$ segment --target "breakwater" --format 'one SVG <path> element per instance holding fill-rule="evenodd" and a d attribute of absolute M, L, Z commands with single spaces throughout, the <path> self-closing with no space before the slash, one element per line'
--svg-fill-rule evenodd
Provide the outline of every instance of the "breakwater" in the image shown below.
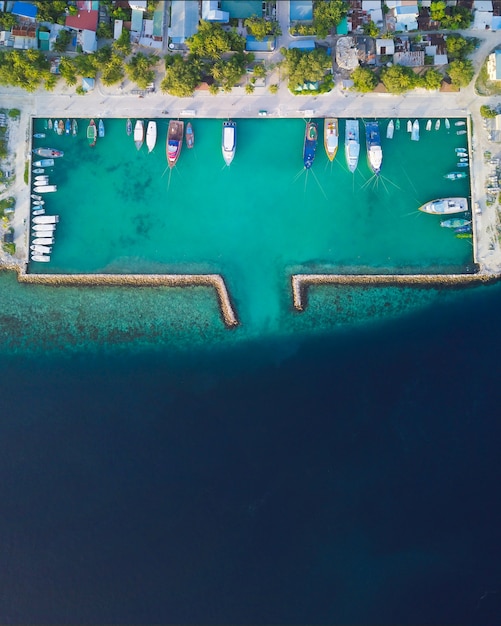
<path fill-rule="evenodd" d="M 353 286 L 391 286 L 450 287 L 465 287 L 481 283 L 485 284 L 499 280 L 501 275 L 493 275 L 479 273 L 475 274 L 413 274 L 406 275 L 390 274 L 364 275 L 344 274 L 295 274 L 291 276 L 293 303 L 294 308 L 299 311 L 303 311 L 307 305 L 307 296 L 308 288 L 312 286 L 338 285 Z"/>

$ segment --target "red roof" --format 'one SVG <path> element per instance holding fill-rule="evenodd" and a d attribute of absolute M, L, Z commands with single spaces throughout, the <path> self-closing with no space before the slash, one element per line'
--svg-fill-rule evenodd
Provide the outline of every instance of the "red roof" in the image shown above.
<path fill-rule="evenodd" d="M 97 28 L 99 13 L 98 11 L 81 11 L 75 16 L 67 16 L 66 19 L 65 26 L 80 30 L 90 30 L 95 32 Z"/>

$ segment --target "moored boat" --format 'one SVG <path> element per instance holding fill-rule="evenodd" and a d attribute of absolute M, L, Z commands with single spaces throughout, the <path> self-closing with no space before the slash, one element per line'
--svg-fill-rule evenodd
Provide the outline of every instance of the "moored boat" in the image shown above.
<path fill-rule="evenodd" d="M 34 177 L 35 182 L 36 181 L 40 181 L 43 180 L 47 181 L 48 179 L 48 175 L 45 174 L 41 174 Z"/>
<path fill-rule="evenodd" d="M 458 130 L 457 132 L 456 130 L 456 135 L 463 135 L 467 133 L 467 131 L 465 130 Z"/>
<path fill-rule="evenodd" d="M 468 203 L 466 198 L 462 197 L 450 197 L 448 198 L 437 199 L 424 204 L 419 207 L 419 210 L 426 213 L 435 214 L 451 214 L 465 212 L 468 210 Z"/>
<path fill-rule="evenodd" d="M 411 120 L 408 120 L 407 125 L 407 131 L 408 133 L 412 133 L 412 131 L 413 125 Z"/>
<path fill-rule="evenodd" d="M 464 121 L 456 121 L 455 124 L 455 126 L 459 127 L 461 126 L 465 126 L 466 124 L 466 122 Z"/>
<path fill-rule="evenodd" d="M 311 121 L 306 123 L 304 140 L 303 153 L 303 161 L 305 169 L 309 169 L 312 166 L 315 156 L 318 139 L 318 131 L 316 123 Z"/>
<path fill-rule="evenodd" d="M 45 209 L 42 207 L 35 207 L 32 212 L 33 216 L 46 214 L 45 213 Z"/>
<path fill-rule="evenodd" d="M 236 149 L 236 143 L 237 139 L 236 132 L 236 122 L 229 120 L 223 122 L 222 137 L 222 151 L 223 157 L 227 165 L 230 165 L 235 155 Z"/>
<path fill-rule="evenodd" d="M 465 172 L 451 172 L 447 174 L 443 177 L 449 180 L 454 180 L 463 179 L 467 177 L 467 173 Z"/>
<path fill-rule="evenodd" d="M 471 223 L 470 223 L 463 225 L 456 228 L 454 230 L 455 233 L 472 233 L 472 228 Z"/>
<path fill-rule="evenodd" d="M 426 124 L 426 131 L 431 131 L 432 125 L 432 121 L 433 120 L 429 119 Z"/>
<path fill-rule="evenodd" d="M 134 140 L 137 150 L 139 150 L 143 144 L 144 140 L 144 124 L 143 120 L 137 120 L 135 124 L 134 131 Z"/>
<path fill-rule="evenodd" d="M 471 221 L 463 218 L 450 218 L 452 219 L 442 220 L 440 223 L 441 227 L 450 228 L 457 228 L 472 224 L 471 223 Z"/>
<path fill-rule="evenodd" d="M 47 193 L 56 192 L 57 190 L 57 186 L 55 185 L 47 185 L 45 186 L 41 186 L 36 188 L 37 193 Z"/>
<path fill-rule="evenodd" d="M 157 138 L 157 126 L 155 121 L 149 121 L 147 126 L 146 137 L 146 143 L 148 150 L 148 152 L 152 152 L 156 144 Z"/>
<path fill-rule="evenodd" d="M 48 178 L 47 179 L 39 180 L 35 180 L 33 183 L 34 187 L 38 187 L 45 186 L 49 183 Z M 38 191 L 38 189 L 35 190 Z"/>
<path fill-rule="evenodd" d="M 33 200 L 32 203 L 33 206 L 43 206 L 45 203 L 45 201 L 43 200 Z"/>
<path fill-rule="evenodd" d="M 126 133 L 129 137 L 132 133 L 132 122 L 130 118 L 128 118 L 126 122 Z"/>
<path fill-rule="evenodd" d="M 369 164 L 374 174 L 378 175 L 380 172 L 383 157 L 380 138 L 379 125 L 377 121 L 371 121 L 365 123 L 367 154 Z"/>
<path fill-rule="evenodd" d="M 49 130 L 52 130 L 53 128 L 53 124 L 52 119 L 49 119 L 47 125 Z"/>
<path fill-rule="evenodd" d="M 390 120 L 387 127 L 386 138 L 391 139 L 393 138 L 394 132 L 394 124 L 393 120 Z"/>
<path fill-rule="evenodd" d="M 37 174 L 42 174 L 46 171 L 45 170 L 44 168 L 34 168 L 32 171 L 32 173 Z"/>
<path fill-rule="evenodd" d="M 467 153 L 467 149 L 463 147 L 456 147 L 455 150 L 456 153 Z"/>
<path fill-rule="evenodd" d="M 64 134 L 65 126 L 64 122 L 62 119 L 58 121 L 57 128 L 57 133 L 58 135 L 62 135 Z"/>
<path fill-rule="evenodd" d="M 325 118 L 324 123 L 324 146 L 328 159 L 332 162 L 337 154 L 338 148 L 339 133 L 338 118 Z"/>
<path fill-rule="evenodd" d="M 33 150 L 34 154 L 35 154 L 42 157 L 59 158 L 64 156 L 64 152 L 62 151 L 50 148 L 37 148 Z"/>
<path fill-rule="evenodd" d="M 359 124 L 358 119 L 347 119 L 345 127 L 345 156 L 349 170 L 353 173 L 356 169 L 358 164 L 360 148 L 359 139 Z"/>
<path fill-rule="evenodd" d="M 441 124 L 441 120 L 439 119 L 437 119 L 435 123 L 435 129 L 437 132 L 440 128 Z"/>
<path fill-rule="evenodd" d="M 51 257 L 47 255 L 33 254 L 31 256 L 31 260 L 37 262 L 50 262 Z"/>
<path fill-rule="evenodd" d="M 419 132 L 420 128 L 419 125 L 419 121 L 416 119 L 413 124 L 412 129 L 411 136 L 411 140 L 415 141 L 419 141 Z"/>
<path fill-rule="evenodd" d="M 194 144 L 194 133 L 193 128 L 191 122 L 188 122 L 186 126 L 185 135 L 186 145 L 188 149 L 189 149 L 193 148 Z"/>
<path fill-rule="evenodd" d="M 95 147 L 97 140 L 97 130 L 96 125 L 94 119 L 91 119 L 87 128 L 87 136 L 88 142 L 90 147 Z"/>
<path fill-rule="evenodd" d="M 49 254 L 52 252 L 52 248 L 53 247 L 44 245 L 38 244 L 34 244 L 30 245 L 30 250 L 37 254 Z"/>
<path fill-rule="evenodd" d="M 43 168 L 47 167 L 51 167 L 54 166 L 54 160 L 52 159 L 42 159 L 44 160 L 35 161 L 33 164 L 34 166 Z"/>
<path fill-rule="evenodd" d="M 398 132 L 400 129 L 400 119 L 398 118 L 397 117 L 395 125 L 395 128 Z"/>
<path fill-rule="evenodd" d="M 34 245 L 53 245 L 55 241 L 53 237 L 38 237 L 31 240 Z"/>
<path fill-rule="evenodd" d="M 33 136 L 34 138 L 41 139 L 46 137 L 46 134 L 44 133 L 34 133 Z"/>
<path fill-rule="evenodd" d="M 445 118 L 445 121 L 444 121 L 446 129 L 449 130 L 450 128 L 450 123 L 448 118 Z"/>
<path fill-rule="evenodd" d="M 99 119 L 98 126 L 98 134 L 99 138 L 104 138 L 105 136 L 105 130 L 104 123 L 102 119 Z"/>
<path fill-rule="evenodd" d="M 461 168 L 465 168 L 469 167 L 469 163 L 467 162 L 458 162 L 456 165 L 456 166 Z"/>
<path fill-rule="evenodd" d="M 181 151 L 184 133 L 184 122 L 179 120 L 170 120 L 169 123 L 166 144 L 166 153 L 168 166 L 173 169 L 180 155 Z"/>
<path fill-rule="evenodd" d="M 32 221 L 35 224 L 55 224 L 59 222 L 59 216 L 57 215 L 41 215 L 43 216 L 34 217 Z"/>
<path fill-rule="evenodd" d="M 54 232 L 56 229 L 56 224 L 33 224 L 32 227 L 33 232 L 40 233 L 46 233 L 44 232 L 50 233 Z"/>
<path fill-rule="evenodd" d="M 40 201 L 42 200 L 42 196 L 35 194 L 31 194 L 31 199 Z"/>
<path fill-rule="evenodd" d="M 78 132 L 78 124 L 75 118 L 72 121 L 72 134 L 75 138 L 77 136 Z"/>
<path fill-rule="evenodd" d="M 71 123 L 69 118 L 68 117 L 65 123 L 65 133 L 66 135 L 70 135 L 71 131 Z"/>

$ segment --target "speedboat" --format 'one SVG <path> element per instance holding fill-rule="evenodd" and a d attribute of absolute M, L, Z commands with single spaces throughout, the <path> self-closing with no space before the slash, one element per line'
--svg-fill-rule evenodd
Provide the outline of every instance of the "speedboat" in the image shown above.
<path fill-rule="evenodd" d="M 222 151 L 223 157 L 225 161 L 228 166 L 230 165 L 235 155 L 237 138 L 236 135 L 236 122 L 229 120 L 223 122 L 222 137 Z"/>
<path fill-rule="evenodd" d="M 377 121 L 370 121 L 365 124 L 366 135 L 367 155 L 370 166 L 374 174 L 378 175 L 380 171 L 383 157 L 380 138 L 379 125 Z"/>
<path fill-rule="evenodd" d="M 78 125 L 76 119 L 73 119 L 72 122 L 72 134 L 75 138 L 77 136 L 78 132 Z"/>
<path fill-rule="evenodd" d="M 420 128 L 419 127 L 419 121 L 416 119 L 414 122 L 412 127 L 411 140 L 415 141 L 419 141 L 419 132 Z"/>
<path fill-rule="evenodd" d="M 42 216 L 34 217 L 32 221 L 35 224 L 55 224 L 59 222 L 59 216 L 57 215 L 44 215 Z"/>
<path fill-rule="evenodd" d="M 437 132 L 440 128 L 441 124 L 441 120 L 439 119 L 437 119 L 435 125 L 435 129 Z"/>
<path fill-rule="evenodd" d="M 99 119 L 98 126 L 98 134 L 99 138 L 104 138 L 105 134 L 105 130 L 104 123 L 102 119 Z"/>
<path fill-rule="evenodd" d="M 147 126 L 146 137 L 146 143 L 148 150 L 148 152 L 152 152 L 156 144 L 157 138 L 157 126 L 155 121 L 149 121 Z"/>
<path fill-rule="evenodd" d="M 339 133 L 338 126 L 338 118 L 326 118 L 324 121 L 324 146 L 328 159 L 332 162 L 337 154 Z"/>
<path fill-rule="evenodd" d="M 51 167 L 54 166 L 54 159 L 44 159 L 42 160 L 36 161 L 32 164 L 36 167 L 39 168 Z"/>
<path fill-rule="evenodd" d="M 431 131 L 432 126 L 432 122 L 431 119 L 429 119 L 426 124 L 426 131 Z"/>
<path fill-rule="evenodd" d="M 126 132 L 129 137 L 132 133 L 132 122 L 130 118 L 128 118 L 126 124 Z"/>
<path fill-rule="evenodd" d="M 467 177 L 467 173 L 465 172 L 451 172 L 447 174 L 443 177 L 449 180 L 454 180 L 463 179 Z"/>
<path fill-rule="evenodd" d="M 394 124 L 393 120 L 389 120 L 391 121 L 388 124 L 387 129 L 386 138 L 391 139 L 393 138 L 394 132 Z"/>
<path fill-rule="evenodd" d="M 35 174 L 43 174 L 45 171 L 45 169 L 43 168 L 36 168 L 31 171 Z"/>
<path fill-rule="evenodd" d="M 134 132 L 134 140 L 137 150 L 139 150 L 143 144 L 144 140 L 144 124 L 143 120 L 137 120 L 135 125 Z"/>
<path fill-rule="evenodd" d="M 467 198 L 461 197 L 450 197 L 448 198 L 437 199 L 424 204 L 418 208 L 419 210 L 426 213 L 435 214 L 451 214 L 465 212 L 468 210 L 468 205 Z"/>
<path fill-rule="evenodd" d="M 347 119 L 345 123 L 345 156 L 349 170 L 353 173 L 356 169 L 358 164 L 360 148 L 359 139 L 359 124 L 358 119 Z"/>
<path fill-rule="evenodd" d="M 69 118 L 68 118 L 65 123 L 65 133 L 66 135 L 70 135 L 71 131 L 71 123 Z"/>
<path fill-rule="evenodd" d="M 455 124 L 455 126 L 459 127 L 461 126 L 465 126 L 466 124 L 466 122 L 464 121 L 456 121 Z"/>
<path fill-rule="evenodd" d="M 47 255 L 33 254 L 30 257 L 32 261 L 39 262 L 50 262 L 50 259 L 51 257 Z"/>
<path fill-rule="evenodd" d="M 450 123 L 448 118 L 445 118 L 445 123 L 444 121 L 446 129 L 449 130 L 450 128 Z"/>
<path fill-rule="evenodd" d="M 50 148 L 37 148 L 33 150 L 33 153 L 37 155 L 42 157 L 59 158 L 64 156 L 64 152 L 62 151 Z"/>
<path fill-rule="evenodd" d="M 34 245 L 53 245 L 55 241 L 53 237 L 37 237 L 31 240 Z"/>
<path fill-rule="evenodd" d="M 468 220 L 463 218 L 450 218 L 452 219 L 442 220 L 440 223 L 441 227 L 450 228 L 457 228 L 462 227 L 466 225 L 470 225 L 472 220 Z"/>
<path fill-rule="evenodd" d="M 35 133 L 33 136 L 34 138 L 41 139 L 46 137 L 46 134 L 44 133 Z"/>
<path fill-rule="evenodd" d="M 35 208 L 32 212 L 33 216 L 45 215 L 45 209 L 42 207 L 38 207 L 40 208 Z"/>
<path fill-rule="evenodd" d="M 42 196 L 35 194 L 31 194 L 31 199 L 40 201 L 42 200 Z"/>
<path fill-rule="evenodd" d="M 36 191 L 39 193 L 47 193 L 56 192 L 57 190 L 57 186 L 55 185 L 48 185 L 44 186 L 36 187 Z"/>
<path fill-rule="evenodd" d="M 407 125 L 407 131 L 408 133 L 412 133 L 412 131 L 413 125 L 411 120 L 408 120 Z"/>
<path fill-rule="evenodd" d="M 63 135 L 65 130 L 65 125 L 63 120 L 62 119 L 58 121 L 57 128 L 57 134 L 59 135 Z"/>
<path fill-rule="evenodd" d="M 30 250 L 37 254 L 49 254 L 52 252 L 52 248 L 53 247 L 44 245 L 43 245 L 34 244 L 30 245 Z"/>

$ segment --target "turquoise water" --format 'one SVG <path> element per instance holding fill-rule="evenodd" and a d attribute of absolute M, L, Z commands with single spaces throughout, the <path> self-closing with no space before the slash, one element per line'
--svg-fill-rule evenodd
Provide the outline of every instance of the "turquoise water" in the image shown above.
<path fill-rule="evenodd" d="M 64 273 L 97 272 L 120 273 L 223 273 L 241 320 L 261 325 L 276 322 L 285 302 L 290 302 L 290 276 L 291 272 L 464 271 L 472 264 L 471 241 L 456 239 L 450 230 L 439 227 L 440 217 L 420 213 L 416 208 L 425 201 L 446 195 L 468 195 L 469 180 L 449 182 L 442 175 L 456 168 L 455 146 L 465 145 L 464 136 L 457 137 L 454 130 L 421 131 L 421 141 L 413 142 L 404 130 L 396 131 L 393 141 L 385 138 L 386 120 L 381 125 L 384 158 L 381 178 L 372 177 L 365 154 L 365 140 L 361 123 L 361 154 L 358 168 L 353 176 L 347 169 L 344 155 L 344 126 L 341 122 L 340 148 L 333 164 L 328 161 L 320 141 L 312 170 L 305 172 L 302 163 L 304 120 L 238 120 L 238 142 L 236 155 L 231 167 L 225 167 L 221 153 L 221 120 L 194 120 L 195 148 L 183 150 L 177 166 L 171 171 L 166 167 L 165 142 L 168 120 L 158 120 L 158 143 L 151 155 L 144 144 L 139 152 L 125 132 L 125 120 L 106 120 L 106 138 L 99 140 L 95 149 L 89 149 L 85 135 L 88 120 L 80 120 L 78 138 L 52 135 L 35 143 L 65 150 L 64 158 L 57 160 L 49 178 L 60 188 L 56 194 L 46 195 L 47 210 L 60 215 L 51 264 L 31 264 L 30 271 Z M 36 130 L 43 130 L 43 120 L 36 120 Z"/>

